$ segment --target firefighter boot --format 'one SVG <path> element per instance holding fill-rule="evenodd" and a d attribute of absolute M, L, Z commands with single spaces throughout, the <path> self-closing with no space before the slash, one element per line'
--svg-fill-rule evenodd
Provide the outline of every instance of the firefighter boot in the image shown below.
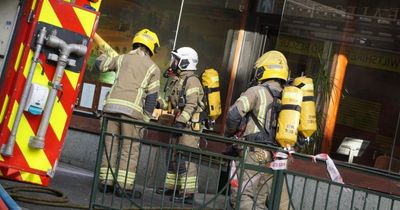
<path fill-rule="evenodd" d="M 190 205 L 194 203 L 194 194 L 185 194 L 187 195 L 182 194 L 178 194 L 178 195 L 174 197 L 174 196 L 170 198 L 170 201 L 173 201 L 177 203 L 181 203 L 184 202 L 186 204 L 190 204 Z"/>
<path fill-rule="evenodd" d="M 107 185 L 103 183 L 99 183 L 98 186 L 98 188 L 99 192 L 104 193 L 109 193 L 113 191 L 114 189 L 114 187 L 110 185 Z"/>
<path fill-rule="evenodd" d="M 134 191 L 125 189 L 117 188 L 115 192 L 115 195 L 118 197 L 123 197 L 132 198 L 132 196 L 136 199 L 140 199 L 142 197 L 142 193 L 139 191 Z"/>
<path fill-rule="evenodd" d="M 157 188 L 156 191 L 157 194 L 163 194 L 167 196 L 171 196 L 175 194 L 175 190 L 171 189 L 166 189 L 168 188 L 159 187 L 161 188 Z"/>

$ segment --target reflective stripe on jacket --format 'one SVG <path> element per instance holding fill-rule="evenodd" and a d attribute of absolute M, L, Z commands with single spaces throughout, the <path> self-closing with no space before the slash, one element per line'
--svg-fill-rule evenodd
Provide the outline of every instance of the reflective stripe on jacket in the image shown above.
<path fill-rule="evenodd" d="M 244 117 L 247 113 L 252 112 L 256 117 L 260 123 L 261 127 L 264 127 L 265 121 L 265 117 L 270 115 L 271 109 L 269 109 L 267 114 L 267 108 L 273 101 L 273 97 L 266 88 L 261 85 L 257 85 L 248 89 L 243 93 L 241 95 L 234 104 L 230 107 L 229 112 L 230 112 L 237 108 L 241 117 Z M 246 136 L 255 133 L 259 132 L 259 130 L 252 118 L 253 117 L 248 117 L 247 126 L 246 124 L 246 129 L 243 135 Z M 267 83 L 271 89 L 276 89 L 281 91 L 282 89 L 279 83 L 274 81 L 267 81 Z"/>
<path fill-rule="evenodd" d="M 107 97 L 104 108 L 104 112 L 124 114 L 135 119 L 148 120 L 151 113 L 146 113 L 144 110 L 144 102 L 147 95 L 155 93 L 159 94 L 160 84 L 160 72 L 159 68 L 144 51 L 139 48 L 126 54 L 112 58 L 102 54 L 97 60 L 101 61 L 100 64 L 100 71 L 116 71 L 116 78 L 110 92 Z"/>
<path fill-rule="evenodd" d="M 177 117 L 176 121 L 179 122 L 186 123 L 191 120 L 194 113 L 198 113 L 202 111 L 201 107 L 199 106 L 202 102 L 204 96 L 204 92 L 201 83 L 197 77 L 195 76 L 193 71 L 185 71 L 179 74 L 179 79 L 175 82 L 171 96 L 171 104 L 175 109 L 178 105 L 180 94 L 183 88 L 183 84 L 186 78 L 188 78 L 186 82 L 185 93 L 183 94 L 185 97 L 185 104 L 181 110 L 181 114 Z"/>

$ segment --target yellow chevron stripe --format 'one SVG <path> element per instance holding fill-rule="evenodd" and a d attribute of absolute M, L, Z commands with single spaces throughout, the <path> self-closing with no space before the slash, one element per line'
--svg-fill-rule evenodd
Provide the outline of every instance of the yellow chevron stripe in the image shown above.
<path fill-rule="evenodd" d="M 54 131 L 58 139 L 58 141 L 61 141 L 61 139 L 65 126 L 67 119 L 67 115 L 61 103 L 62 102 L 58 102 L 58 97 L 57 97 L 54 105 L 52 113 L 50 119 L 50 124 Z M 44 86 L 48 86 L 48 84 L 49 80 L 45 74 L 41 75 L 42 69 L 42 68 L 39 64 L 36 69 L 33 77 L 32 82 L 33 83 L 39 84 Z M 71 76 L 70 82 L 76 80 L 76 84 L 78 79 L 78 78 L 75 79 L 76 76 Z M 30 51 L 30 56 L 28 57 L 31 57 L 31 53 L 33 56 L 33 51 Z M 27 65 L 25 66 L 29 66 L 31 65 Z M 29 67 L 28 70 L 29 72 Z M 25 75 L 25 70 L 24 73 Z"/>
<path fill-rule="evenodd" d="M 2 123 L 4 119 L 6 109 L 8 105 L 9 100 L 9 96 L 7 95 L 6 94 L 5 100 L 3 104 L 3 105 L 0 115 L 0 123 Z"/>
<path fill-rule="evenodd" d="M 74 10 L 84 29 L 87 36 L 90 37 L 95 23 L 96 18 L 96 14 L 92 12 L 75 7 L 73 7 Z"/>
<path fill-rule="evenodd" d="M 23 74 L 25 77 L 26 78 L 27 78 L 30 68 L 32 64 L 32 57 L 34 56 L 34 52 L 31 50 L 30 49 L 28 56 L 24 69 Z M 35 69 L 35 75 L 38 70 L 41 75 L 42 70 L 42 66 L 39 64 L 38 64 Z M 47 87 L 47 82 L 45 84 Z"/>
<path fill-rule="evenodd" d="M 99 11 L 99 10 L 102 0 L 100 0 L 96 3 L 92 3 L 91 1 L 90 5 L 94 8 L 97 10 L 95 11 Z"/>
<path fill-rule="evenodd" d="M 29 172 L 21 171 L 20 172 L 20 173 L 22 181 L 24 181 L 32 183 L 39 184 L 40 184 L 41 186 L 42 182 L 39 175 L 30 173 Z"/>
<path fill-rule="evenodd" d="M 57 98 L 54 105 L 52 114 L 51 115 L 50 120 L 50 124 L 52 127 L 59 141 L 61 141 L 62 136 L 66 123 L 67 119 L 67 115 L 60 101 L 59 103 Z"/>
<path fill-rule="evenodd" d="M 18 107 L 18 103 L 19 102 L 15 101 L 15 104 L 17 104 L 16 106 L 12 107 L 12 111 L 10 115 L 10 119 L 8 123 L 8 126 L 9 130 L 12 130 L 13 122 L 14 124 L 16 114 Z"/>
<path fill-rule="evenodd" d="M 31 10 L 33 11 L 36 7 L 36 4 L 37 0 L 34 0 L 32 4 Z"/>
<path fill-rule="evenodd" d="M 22 56 L 24 49 L 24 45 L 25 44 L 21 43 L 18 54 L 17 59 L 14 66 L 14 70 L 17 71 L 21 61 Z"/>
<path fill-rule="evenodd" d="M 31 149 L 28 145 L 30 137 L 35 135 L 25 115 L 22 115 L 18 131 L 16 137 L 16 142 L 30 168 L 36 169 L 38 170 L 47 172 L 52 167 L 43 149 Z M 10 120 L 7 127 L 11 130 L 15 120 L 15 116 L 17 112 L 19 104 L 16 100 L 12 108 L 12 112 Z"/>
<path fill-rule="evenodd" d="M 80 73 L 73 72 L 68 70 L 66 70 L 65 73 L 67 77 L 71 84 L 71 85 L 74 89 L 75 90 L 78 83 L 79 78 L 80 74 Z"/>
<path fill-rule="evenodd" d="M 42 7 L 42 11 L 40 12 L 39 21 L 40 21 L 62 28 L 62 26 L 55 12 L 50 4 L 49 0 L 44 0 L 43 3 Z"/>

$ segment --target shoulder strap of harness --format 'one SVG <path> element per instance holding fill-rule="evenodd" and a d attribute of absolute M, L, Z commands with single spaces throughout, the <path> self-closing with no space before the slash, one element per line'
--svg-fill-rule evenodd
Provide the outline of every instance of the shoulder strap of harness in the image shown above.
<path fill-rule="evenodd" d="M 261 85 L 265 88 L 266 88 L 272 97 L 274 101 L 267 106 L 266 107 L 266 112 L 265 110 L 266 115 L 265 118 L 264 127 L 261 126 L 260 123 L 255 115 L 251 112 L 250 114 L 254 122 L 263 135 L 265 139 L 266 143 L 276 144 L 275 143 L 275 138 L 277 125 L 278 113 L 280 110 L 280 104 L 278 100 L 279 100 L 281 96 L 281 92 L 275 89 L 271 89 L 267 84 L 265 85 Z M 271 110 L 269 118 L 268 115 L 270 110 Z"/>
<path fill-rule="evenodd" d="M 198 77 L 195 75 L 191 75 L 189 76 L 184 79 L 181 91 L 179 93 L 179 97 L 178 106 L 179 108 L 183 108 L 186 103 L 186 85 L 189 78 L 194 77 Z"/>
<path fill-rule="evenodd" d="M 194 77 L 198 77 L 195 75 L 191 75 L 187 77 L 186 77 L 183 82 L 182 89 L 180 93 L 180 97 L 183 96 L 185 96 L 186 89 L 186 85 L 189 78 Z"/>

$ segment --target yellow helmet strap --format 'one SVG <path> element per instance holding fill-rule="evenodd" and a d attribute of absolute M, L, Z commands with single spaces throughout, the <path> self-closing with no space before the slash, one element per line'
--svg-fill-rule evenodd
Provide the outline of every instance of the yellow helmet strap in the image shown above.
<path fill-rule="evenodd" d="M 260 80 L 262 77 L 264 73 L 265 69 L 263 66 L 261 66 L 255 69 L 256 72 L 256 75 L 255 76 L 256 80 Z"/>
<path fill-rule="evenodd" d="M 147 54 L 151 56 L 153 55 L 150 49 L 146 46 L 140 43 L 134 43 L 132 46 L 132 50 L 134 50 L 138 48 L 140 48 L 145 49 Z"/>
<path fill-rule="evenodd" d="M 155 45 L 154 49 L 154 53 L 158 53 L 160 49 L 159 45 L 157 43 L 153 44 Z"/>

